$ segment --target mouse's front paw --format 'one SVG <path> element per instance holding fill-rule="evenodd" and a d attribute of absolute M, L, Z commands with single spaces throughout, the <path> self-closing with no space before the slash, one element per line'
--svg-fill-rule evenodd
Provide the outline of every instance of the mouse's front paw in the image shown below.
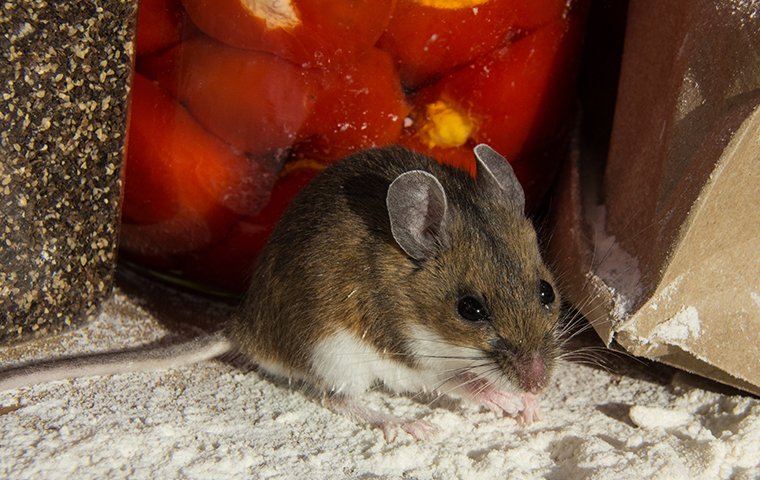
<path fill-rule="evenodd" d="M 469 396 L 480 405 L 485 407 L 494 412 L 501 415 L 517 416 L 521 424 L 528 425 L 539 419 L 539 396 L 529 393 L 513 393 L 495 388 L 485 380 L 479 378 L 467 376 L 463 376 L 462 381 L 462 385 Z"/>
<path fill-rule="evenodd" d="M 540 420 L 539 401 L 539 396 L 531 393 L 522 393 L 520 396 L 522 401 L 523 407 L 520 413 L 520 422 L 524 425 L 529 425 L 536 421 Z"/>
<path fill-rule="evenodd" d="M 539 409 L 539 398 L 537 395 L 528 393 L 515 394 L 508 392 L 495 389 L 482 393 L 478 399 L 483 405 L 498 414 L 505 414 L 510 416 L 517 417 L 520 424 L 526 426 L 531 424 L 536 421 L 540 420 Z"/>
<path fill-rule="evenodd" d="M 505 414 L 511 416 L 517 415 L 523 407 L 521 399 L 516 395 L 509 392 L 503 391 L 493 388 L 489 388 L 479 393 L 475 398 L 480 404 L 497 414 Z"/>

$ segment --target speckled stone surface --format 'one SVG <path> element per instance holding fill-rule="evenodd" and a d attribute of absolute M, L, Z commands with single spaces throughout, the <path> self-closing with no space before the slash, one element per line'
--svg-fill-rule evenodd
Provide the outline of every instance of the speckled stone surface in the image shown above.
<path fill-rule="evenodd" d="M 116 0 L 64 2 L 20 0 L 4 3 L 0 15 L 0 157 L 0 343 L 9 343 L 47 333 L 57 332 L 84 323 L 94 316 L 111 289 L 116 254 L 120 198 L 120 182 L 137 0 Z"/>

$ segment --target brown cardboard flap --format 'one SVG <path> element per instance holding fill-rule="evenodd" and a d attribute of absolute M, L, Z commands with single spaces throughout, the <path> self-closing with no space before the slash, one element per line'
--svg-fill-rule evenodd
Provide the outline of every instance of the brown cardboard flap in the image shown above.
<path fill-rule="evenodd" d="M 617 341 L 634 354 L 654 358 L 687 354 L 741 380 L 760 386 L 760 108 L 757 108 L 736 133 L 706 183 L 681 229 L 681 237 L 673 249 L 659 285 L 634 315 L 618 327 Z M 682 367 L 693 370 L 684 363 Z"/>
<path fill-rule="evenodd" d="M 595 171 L 579 151 L 568 165 L 555 199 L 550 257 L 557 267 L 565 295 L 587 317 L 607 344 L 615 341 L 634 354 L 658 360 L 760 394 L 760 53 L 760 18 L 747 2 L 694 1 L 687 10 L 679 2 L 631 1 L 610 150 L 604 171 Z"/>
<path fill-rule="evenodd" d="M 689 212 L 667 262 L 662 265 L 660 283 L 650 290 L 645 289 L 637 259 L 622 248 L 618 239 L 606 233 L 605 207 L 594 204 L 594 185 L 582 179 L 583 166 L 577 154 L 567 165 L 555 204 L 553 223 L 555 233 L 549 247 L 552 260 L 559 272 L 563 292 L 589 320 L 606 344 L 616 342 L 632 354 L 650 358 L 760 395 L 760 110 L 759 106 L 745 121 L 734 135 Z"/>

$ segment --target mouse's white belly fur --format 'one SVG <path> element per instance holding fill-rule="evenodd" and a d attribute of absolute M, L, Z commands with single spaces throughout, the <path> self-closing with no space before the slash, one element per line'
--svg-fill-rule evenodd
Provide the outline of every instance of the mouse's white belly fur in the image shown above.
<path fill-rule="evenodd" d="M 310 374 L 294 371 L 277 362 L 257 359 L 259 366 L 271 374 L 285 378 L 302 380 L 314 384 L 316 380 L 309 375 L 315 375 L 324 389 L 332 393 L 338 393 L 351 397 L 357 396 L 375 385 L 380 384 L 397 393 L 410 392 L 439 392 L 458 397 L 464 381 L 460 375 L 466 372 L 488 380 L 497 386 L 501 383 L 499 375 L 494 373 L 493 365 L 486 360 L 482 353 L 470 348 L 450 344 L 434 332 L 424 327 L 414 326 L 408 331 L 409 345 L 417 362 L 415 369 L 393 359 L 392 352 L 386 355 L 379 352 L 367 342 L 346 330 L 340 330 L 315 344 L 311 358 L 312 370 Z"/>
<path fill-rule="evenodd" d="M 315 373 L 320 376 L 330 390 L 350 396 L 358 395 L 374 385 L 381 382 L 388 388 L 396 392 L 415 392 L 438 389 L 442 380 L 437 372 L 425 368 L 417 369 L 410 368 L 401 363 L 385 357 L 379 353 L 370 345 L 347 331 L 342 330 L 320 341 L 313 349 L 312 363 Z"/>

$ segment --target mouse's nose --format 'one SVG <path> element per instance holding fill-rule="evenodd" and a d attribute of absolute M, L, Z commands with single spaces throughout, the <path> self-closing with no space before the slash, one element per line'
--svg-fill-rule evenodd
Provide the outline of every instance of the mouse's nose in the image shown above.
<path fill-rule="evenodd" d="M 548 370 L 545 361 L 539 353 L 535 352 L 521 364 L 517 366 L 519 383 L 521 388 L 525 391 L 534 394 L 540 392 L 545 386 L 548 380 Z"/>

